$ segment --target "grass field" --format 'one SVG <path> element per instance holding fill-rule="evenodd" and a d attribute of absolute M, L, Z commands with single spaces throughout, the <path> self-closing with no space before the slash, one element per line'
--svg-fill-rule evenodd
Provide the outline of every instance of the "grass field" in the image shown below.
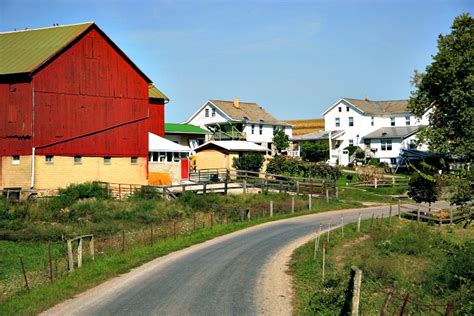
<path fill-rule="evenodd" d="M 464 229 L 460 226 L 440 228 L 417 224 L 393 218 L 391 227 L 387 220 L 373 222 L 369 221 L 363 222 L 361 232 L 357 234 L 355 225 L 346 225 L 343 238 L 339 230 L 332 231 L 328 245 L 325 282 L 321 281 L 322 260 L 321 253 L 313 260 L 314 241 L 296 250 L 292 259 L 291 268 L 294 278 L 295 300 L 294 299 L 295 315 L 335 315 L 350 312 L 350 305 L 348 289 L 351 266 L 356 266 L 363 271 L 360 304 L 361 315 L 379 314 L 390 289 L 397 283 L 396 290 L 388 306 L 388 314 L 399 314 L 406 294 L 410 294 L 405 311 L 411 314 L 435 315 L 444 314 L 448 302 L 454 302 L 454 315 L 465 315 L 474 313 L 474 228 Z"/>

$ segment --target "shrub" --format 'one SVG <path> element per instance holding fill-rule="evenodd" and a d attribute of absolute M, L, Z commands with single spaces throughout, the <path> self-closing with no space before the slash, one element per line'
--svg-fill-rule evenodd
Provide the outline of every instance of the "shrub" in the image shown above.
<path fill-rule="evenodd" d="M 242 170 L 259 172 L 263 164 L 264 160 L 264 158 L 263 154 L 259 153 L 249 152 L 250 153 L 245 153 L 241 155 L 237 158 L 233 158 L 233 167 L 239 170 Z"/>
<path fill-rule="evenodd" d="M 433 181 L 427 177 L 422 175 L 418 172 L 415 172 L 410 179 L 409 184 L 408 196 L 414 199 L 418 203 L 424 202 L 428 202 L 431 208 L 431 203 L 437 200 L 440 192 L 439 187 L 434 179 Z"/>
<path fill-rule="evenodd" d="M 59 189 L 58 194 L 59 195 L 52 197 L 48 204 L 49 208 L 54 211 L 58 211 L 66 207 L 70 206 L 76 201 L 82 199 L 95 198 L 99 199 L 103 199 L 107 197 L 107 193 L 105 191 L 98 183 L 94 182 L 88 182 L 81 184 L 70 184 L 67 188 Z"/>
<path fill-rule="evenodd" d="M 329 157 L 329 146 L 327 141 L 319 141 L 317 142 L 311 142 L 303 143 L 303 144 L 301 148 L 301 156 L 304 161 L 316 162 L 321 161 L 326 161 Z"/>
<path fill-rule="evenodd" d="M 278 152 L 280 152 L 283 150 L 287 149 L 289 146 L 289 136 L 285 133 L 284 128 L 279 127 L 281 128 L 276 128 L 274 132 L 273 133 L 273 138 L 272 140 L 275 145 Z"/>
<path fill-rule="evenodd" d="M 289 157 L 276 156 L 271 160 L 267 166 L 267 173 L 278 174 L 296 177 L 310 177 L 327 178 L 335 180 L 341 176 L 342 174 L 341 170 L 337 167 L 334 167 L 322 162 L 317 163 L 300 161 Z"/>
<path fill-rule="evenodd" d="M 156 187 L 148 186 L 141 186 L 139 190 L 135 190 L 131 196 L 130 197 L 131 200 L 142 199 L 160 199 L 162 195 L 161 194 Z"/>

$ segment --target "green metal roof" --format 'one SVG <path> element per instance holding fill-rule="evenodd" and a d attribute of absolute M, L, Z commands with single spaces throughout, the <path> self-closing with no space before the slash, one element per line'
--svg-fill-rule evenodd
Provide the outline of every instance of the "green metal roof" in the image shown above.
<path fill-rule="evenodd" d="M 31 73 L 60 51 L 95 23 L 91 22 L 86 23 L 62 26 L 57 26 L 45 28 L 0 33 L 0 75 L 4 75 L 22 73 Z"/>
<path fill-rule="evenodd" d="M 167 101 L 168 102 L 169 100 L 170 99 L 157 88 L 152 84 L 150 85 L 149 86 L 149 98 L 163 99 Z"/>
<path fill-rule="evenodd" d="M 165 133 L 172 133 L 199 134 L 208 134 L 209 132 L 197 126 L 189 124 L 183 123 L 184 124 L 174 123 L 165 123 Z"/>

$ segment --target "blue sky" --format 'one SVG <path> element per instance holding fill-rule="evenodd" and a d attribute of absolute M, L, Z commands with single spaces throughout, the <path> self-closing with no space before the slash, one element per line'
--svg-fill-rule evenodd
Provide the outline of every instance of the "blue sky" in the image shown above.
<path fill-rule="evenodd" d="M 415 69 L 422 70 L 431 62 L 431 55 L 435 54 L 437 35 L 448 33 L 454 17 L 466 11 L 473 15 L 474 1 L 438 0 L 410 1 L 390 1 L 378 0 L 292 1 L 239 0 L 229 1 L 126 1 L 96 0 L 92 1 L 46 0 L 37 1 L 0 0 L 0 31 L 49 26 L 54 23 L 65 24 L 95 21 L 156 84 L 172 100 L 166 107 L 166 122 L 182 122 L 208 99 L 232 100 L 236 95 L 242 101 L 257 102 L 279 119 L 300 119 L 321 117 L 322 112 L 341 97 L 380 99 L 408 99 L 411 88 L 409 79 Z"/>

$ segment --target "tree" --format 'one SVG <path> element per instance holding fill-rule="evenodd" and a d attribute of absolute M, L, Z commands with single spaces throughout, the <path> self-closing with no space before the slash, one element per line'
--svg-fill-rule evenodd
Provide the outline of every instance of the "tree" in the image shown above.
<path fill-rule="evenodd" d="M 301 149 L 301 156 L 303 160 L 312 162 L 325 161 L 330 158 L 329 157 L 329 146 L 327 141 L 319 141 L 315 142 L 307 142 L 302 144 Z"/>
<path fill-rule="evenodd" d="M 264 161 L 264 157 L 262 153 L 248 152 L 250 153 L 245 153 L 241 155 L 237 158 L 233 158 L 233 167 L 239 170 L 252 171 L 259 172 L 262 166 Z"/>
<path fill-rule="evenodd" d="M 439 188 L 435 179 L 427 177 L 418 172 L 414 172 L 409 182 L 408 196 L 414 199 L 418 203 L 425 202 L 429 202 L 429 209 L 431 212 L 431 203 L 437 201 L 439 194 Z"/>
<path fill-rule="evenodd" d="M 420 140 L 426 142 L 431 150 L 438 153 L 456 155 L 471 159 L 474 155 L 474 131 L 472 127 L 474 123 L 474 19 L 467 12 L 455 18 L 449 34 L 438 36 L 438 52 L 433 58 L 433 62 L 426 67 L 425 73 L 420 73 L 416 71 L 412 79 L 415 89 L 411 94 L 409 102 L 409 109 L 418 117 L 422 117 L 428 110 L 432 110 L 429 120 L 429 125 L 421 130 L 419 134 Z"/>
<path fill-rule="evenodd" d="M 280 152 L 283 150 L 287 149 L 289 146 L 289 136 L 285 133 L 283 128 L 276 128 L 273 133 L 273 142 L 275 145 L 278 152 Z"/>

